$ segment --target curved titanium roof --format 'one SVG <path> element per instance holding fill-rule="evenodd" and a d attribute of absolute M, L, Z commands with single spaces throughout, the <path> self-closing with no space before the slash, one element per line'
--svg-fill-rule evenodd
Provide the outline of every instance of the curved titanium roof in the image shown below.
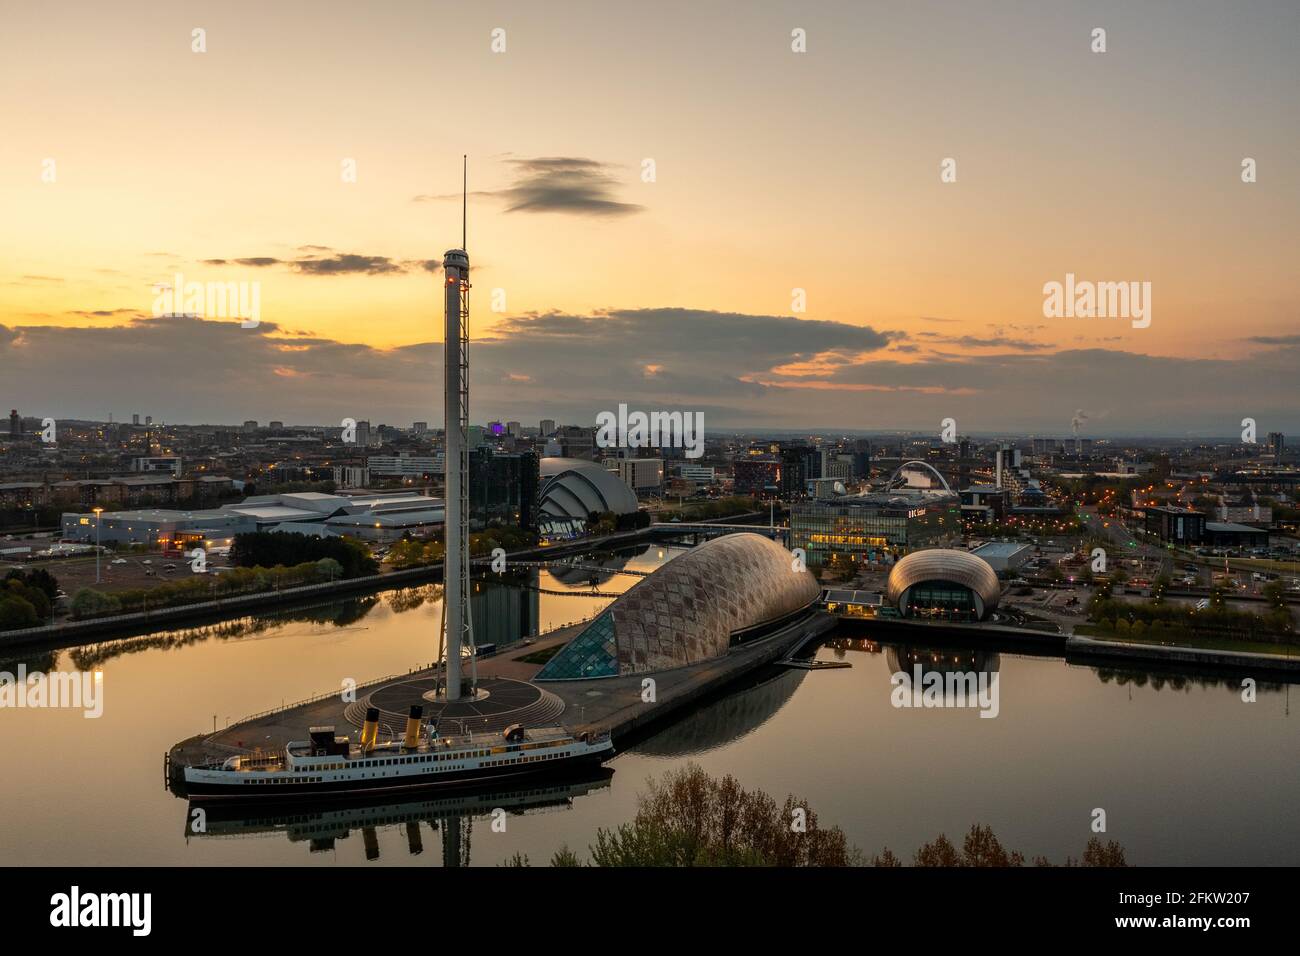
<path fill-rule="evenodd" d="M 981 616 L 997 606 L 1001 590 L 997 576 L 988 562 L 969 552 L 953 549 L 928 549 L 909 554 L 894 565 L 888 577 L 886 592 L 887 602 L 901 608 L 907 589 L 923 581 L 946 581 L 961 585 L 971 590 L 982 603 Z"/>
<path fill-rule="evenodd" d="M 619 478 L 593 461 L 559 457 L 542 458 L 539 464 L 540 483 L 539 506 L 542 513 L 553 517 L 587 519 L 592 512 L 611 512 L 617 515 L 635 513 L 638 509 L 637 498 L 630 488 Z"/>
<path fill-rule="evenodd" d="M 696 663 L 725 655 L 734 633 L 779 620 L 813 603 L 821 592 L 815 577 L 806 570 L 794 570 L 792 554 L 777 542 L 756 533 L 732 533 L 713 539 L 674 559 L 630 588 L 546 664 L 537 676 L 537 680 L 560 680 L 652 672 Z"/>

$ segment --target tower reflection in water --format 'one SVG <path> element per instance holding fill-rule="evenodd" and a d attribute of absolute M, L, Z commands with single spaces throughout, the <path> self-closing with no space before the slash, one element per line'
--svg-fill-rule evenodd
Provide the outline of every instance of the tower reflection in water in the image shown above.
<path fill-rule="evenodd" d="M 241 838 L 281 833 L 292 843 L 306 842 L 310 853 L 335 851 L 339 841 L 347 838 L 359 829 L 366 861 L 380 860 L 379 830 L 391 827 L 405 831 L 408 853 L 413 856 L 424 853 L 423 823 L 441 837 L 443 867 L 469 866 L 471 855 L 471 840 L 475 819 L 483 818 L 489 825 L 496 811 L 517 815 L 571 808 L 575 799 L 609 788 L 613 771 L 602 767 L 581 778 L 561 782 L 552 781 L 529 787 L 380 802 L 372 801 L 312 807 L 265 807 L 203 806 L 203 814 L 196 816 L 196 806 L 190 803 L 186 816 L 185 839 Z"/>

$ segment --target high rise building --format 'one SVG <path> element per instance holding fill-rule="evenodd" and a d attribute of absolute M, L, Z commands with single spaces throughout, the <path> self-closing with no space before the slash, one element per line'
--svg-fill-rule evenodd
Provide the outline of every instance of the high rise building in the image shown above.
<path fill-rule="evenodd" d="M 496 451 L 488 445 L 471 450 L 469 457 L 469 516 L 474 528 L 491 525 L 514 526 L 533 531 L 537 530 L 540 477 L 538 456 L 531 452 L 511 453 Z"/>
<path fill-rule="evenodd" d="M 1002 443 L 995 452 L 995 487 L 1000 489 L 1009 483 L 1014 483 L 1017 479 L 1015 472 L 1021 465 L 1021 454 L 1019 449 L 1013 447 L 1008 443 Z"/>
<path fill-rule="evenodd" d="M 559 448 L 560 457 L 565 457 L 594 460 L 596 447 L 594 427 L 564 426 L 557 430 L 555 438 Z"/>
<path fill-rule="evenodd" d="M 778 494 L 780 490 L 782 463 L 773 457 L 762 458 L 740 458 L 735 461 L 733 467 L 734 480 L 733 489 L 735 494 L 759 497 L 772 497 Z"/>
<path fill-rule="evenodd" d="M 1283 456 L 1285 440 L 1283 432 L 1269 432 L 1268 439 L 1269 450 L 1275 463 L 1280 462 Z"/>
<path fill-rule="evenodd" d="M 9 418 L 9 434 L 14 437 L 22 434 L 22 422 L 18 411 L 15 409 L 11 411 Z"/>
<path fill-rule="evenodd" d="M 555 433 L 556 429 L 556 424 L 555 420 L 547 419 L 540 420 L 540 437 L 545 438 L 549 437 Z"/>
<path fill-rule="evenodd" d="M 803 445 L 784 447 L 781 452 L 780 493 L 783 500 L 792 500 L 803 497 L 807 492 L 808 482 L 822 477 L 822 452 L 815 447 Z"/>
<path fill-rule="evenodd" d="M 854 477 L 861 478 L 869 478 L 872 452 L 872 446 L 869 439 L 855 439 L 852 452 Z"/>
<path fill-rule="evenodd" d="M 663 460 L 658 458 L 630 458 L 621 457 L 613 459 L 605 458 L 604 467 L 614 473 L 639 496 L 656 495 L 662 493 L 663 481 Z"/>

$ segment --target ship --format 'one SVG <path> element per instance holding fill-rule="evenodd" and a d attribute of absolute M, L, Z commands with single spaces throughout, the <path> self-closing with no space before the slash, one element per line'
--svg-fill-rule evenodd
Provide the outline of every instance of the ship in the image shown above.
<path fill-rule="evenodd" d="M 421 705 L 412 705 L 403 738 L 379 741 L 379 710 L 368 708 L 359 743 L 336 734 L 333 726 L 310 727 L 307 741 L 290 741 L 280 753 L 235 755 L 221 760 L 183 767 L 184 794 L 196 803 L 220 800 L 256 802 L 286 802 L 380 794 L 400 794 L 436 788 L 467 789 L 533 777 L 554 777 L 597 767 L 615 754 L 610 734 L 591 731 L 575 733 L 561 727 L 526 728 L 516 723 L 498 732 L 442 733 L 439 724 L 423 722 Z"/>

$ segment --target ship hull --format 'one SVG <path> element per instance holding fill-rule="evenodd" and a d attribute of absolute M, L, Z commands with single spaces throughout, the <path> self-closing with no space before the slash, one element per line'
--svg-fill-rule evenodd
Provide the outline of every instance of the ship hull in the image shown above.
<path fill-rule="evenodd" d="M 238 772 L 222 772 L 220 776 L 230 775 L 229 782 L 214 778 L 214 774 L 203 774 L 204 779 L 192 779 L 187 772 L 183 786 L 184 794 L 196 803 L 211 801 L 237 801 L 241 803 L 284 803 L 322 798 L 350 799 L 369 795 L 410 793 L 424 791 L 472 790 L 490 784 L 572 775 L 579 772 L 589 772 L 613 756 L 612 748 L 567 757 L 544 765 L 533 766 L 523 765 L 472 768 L 458 771 L 405 775 L 398 777 L 365 777 L 259 786 L 245 784 L 250 774 Z"/>

